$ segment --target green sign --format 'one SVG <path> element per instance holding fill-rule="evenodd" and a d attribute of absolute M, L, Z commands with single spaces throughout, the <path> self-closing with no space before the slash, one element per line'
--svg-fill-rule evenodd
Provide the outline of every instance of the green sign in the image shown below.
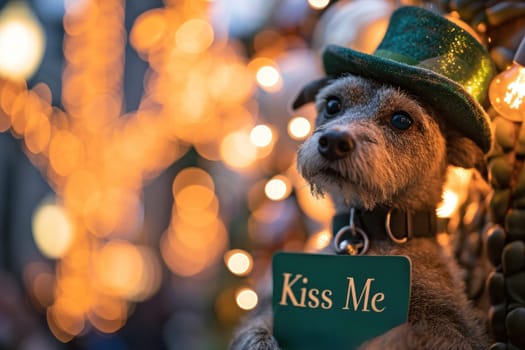
<path fill-rule="evenodd" d="M 410 296 L 411 267 L 409 258 L 404 256 L 353 256 L 283 253 L 276 253 L 273 258 L 273 292 L 274 334 L 282 350 L 355 349 L 366 340 L 371 339 L 407 321 Z"/>

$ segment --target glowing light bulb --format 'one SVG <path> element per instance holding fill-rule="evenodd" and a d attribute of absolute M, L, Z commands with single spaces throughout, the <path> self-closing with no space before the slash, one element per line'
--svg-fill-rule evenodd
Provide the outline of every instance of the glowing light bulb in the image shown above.
<path fill-rule="evenodd" d="M 522 121 L 525 117 L 525 37 L 521 43 L 514 57 L 513 63 L 509 67 L 494 78 L 489 89 L 489 97 L 492 105 L 497 112 L 507 119 L 514 121 Z"/>

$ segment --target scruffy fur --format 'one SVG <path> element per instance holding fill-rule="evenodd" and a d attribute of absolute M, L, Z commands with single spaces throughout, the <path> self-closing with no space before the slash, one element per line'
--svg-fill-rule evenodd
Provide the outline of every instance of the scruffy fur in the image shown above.
<path fill-rule="evenodd" d="M 332 81 L 328 81 L 316 96 L 317 116 L 315 133 L 298 150 L 298 169 L 311 186 L 313 192 L 320 195 L 329 194 L 338 213 L 348 213 L 350 206 L 366 209 L 384 206 L 406 210 L 434 210 L 440 200 L 448 164 L 468 168 L 484 166 L 483 153 L 472 141 L 447 125 L 432 108 L 396 87 L 386 85 L 356 76 L 349 75 Z M 415 238 L 401 246 L 388 240 L 372 241 L 368 255 L 407 255 L 412 260 L 412 288 L 408 322 L 362 345 L 360 349 L 488 349 L 488 342 L 483 324 L 477 319 L 466 298 L 463 284 L 454 261 L 433 238 Z M 235 335 L 230 346 L 231 350 L 274 350 L 280 348 L 272 335 L 272 321 L 270 305 L 266 305 L 248 319 Z M 341 159 L 329 160 L 322 156 L 318 149 L 319 139 L 328 129 L 347 132 L 355 144 L 349 155 Z M 402 110 L 413 118 L 412 126 L 403 132 L 390 125 L 392 114 Z M 326 100 L 336 95 L 342 103 L 342 111 L 335 116 L 329 116 L 325 111 Z"/>

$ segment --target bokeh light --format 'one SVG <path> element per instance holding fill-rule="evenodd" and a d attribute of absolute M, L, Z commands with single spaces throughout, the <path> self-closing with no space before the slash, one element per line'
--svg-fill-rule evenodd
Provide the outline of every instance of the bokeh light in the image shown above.
<path fill-rule="evenodd" d="M 38 247 L 45 256 L 52 258 L 58 258 L 63 256 L 67 251 L 71 245 L 74 238 L 73 227 L 71 222 L 64 210 L 64 208 L 54 204 L 44 204 L 37 208 L 37 209 L 32 221 L 33 236 Z"/>
<path fill-rule="evenodd" d="M 140 283 L 145 270 L 143 257 L 136 246 L 125 241 L 119 241 L 115 240 L 109 242 L 102 247 L 96 259 L 97 263 L 96 268 L 97 279 L 102 287 L 110 294 L 126 298 L 131 298 L 141 288 Z"/>
<path fill-rule="evenodd" d="M 225 226 L 218 216 L 219 207 L 217 198 L 214 191 L 215 185 L 213 180 L 209 174 L 201 168 L 190 167 L 181 171 L 175 178 L 172 185 L 172 190 L 175 202 L 169 227 L 165 232 L 161 240 L 161 253 L 164 261 L 174 274 L 184 277 L 189 277 L 197 275 L 205 271 L 208 267 L 213 266 L 223 255 L 228 243 L 228 236 Z"/>
<path fill-rule="evenodd" d="M 328 246 L 332 240 L 332 235 L 329 229 L 324 229 L 309 237 L 305 245 L 305 251 L 310 252 L 317 252 L 322 250 Z"/>
<path fill-rule="evenodd" d="M 288 126 L 288 133 L 290 137 L 296 140 L 303 140 L 311 133 L 312 126 L 309 120 L 303 117 L 294 117 L 289 121 Z"/>
<path fill-rule="evenodd" d="M 314 9 L 319 10 L 326 8 L 329 4 L 330 2 L 330 0 L 308 0 L 308 4 Z"/>
<path fill-rule="evenodd" d="M 162 44 L 162 41 L 166 33 L 168 27 L 167 18 L 165 15 L 165 11 L 161 9 L 152 9 L 141 14 L 135 21 L 130 34 L 130 42 L 133 47 L 140 52 L 146 52 L 146 51 L 157 47 Z"/>
<path fill-rule="evenodd" d="M 212 43 L 214 38 L 214 34 L 212 26 L 207 21 L 200 19 L 191 19 L 180 26 L 176 33 L 176 44 L 179 49 L 185 52 L 193 54 L 197 54 L 202 52 L 209 48 Z"/>
<path fill-rule="evenodd" d="M 291 185 L 289 181 L 286 177 L 278 175 L 269 180 L 266 184 L 264 190 L 267 197 L 272 200 L 276 201 L 281 200 L 285 198 L 290 194 L 291 190 Z"/>
<path fill-rule="evenodd" d="M 236 275 L 243 276 L 248 275 L 251 271 L 253 267 L 253 260 L 251 254 L 246 251 L 239 249 L 229 250 L 225 255 L 224 258 L 226 265 L 230 272 Z"/>
<path fill-rule="evenodd" d="M 27 6 L 25 2 L 21 2 L 10 1 L 2 11 L 0 18 L 0 75 L 13 79 L 26 79 L 30 77 L 38 67 L 43 56 L 45 45 L 45 40 L 43 28 Z"/>
<path fill-rule="evenodd" d="M 322 223 L 328 223 L 332 218 L 335 212 L 333 205 L 328 196 L 321 197 L 313 195 L 308 184 L 306 184 L 304 180 L 299 180 L 297 184 L 295 184 L 295 193 L 297 197 L 298 202 L 302 210 L 310 217 Z"/>
<path fill-rule="evenodd" d="M 251 310 L 255 308 L 257 306 L 258 302 L 258 295 L 253 289 L 245 287 L 240 289 L 236 292 L 236 296 L 235 298 L 236 302 L 239 307 L 240 308 L 244 310 Z"/>
<path fill-rule="evenodd" d="M 221 142 L 220 149 L 221 156 L 225 163 L 233 168 L 244 168 L 253 164 L 257 156 L 257 148 L 252 144 L 249 133 L 242 131 L 237 131 L 227 135 Z"/>
<path fill-rule="evenodd" d="M 445 190 L 442 195 L 442 200 L 438 206 L 436 211 L 438 217 L 443 218 L 447 218 L 451 217 L 454 212 L 455 212 L 459 205 L 459 199 L 458 195 L 454 192 L 449 190 Z"/>
<path fill-rule="evenodd" d="M 275 68 L 271 66 L 264 66 L 258 69 L 256 77 L 257 78 L 257 82 L 264 87 L 270 87 L 274 86 L 278 83 L 280 79 L 280 75 L 278 70 Z"/>
<path fill-rule="evenodd" d="M 250 139 L 253 144 L 257 147 L 265 147 L 271 144 L 273 138 L 273 134 L 271 129 L 269 126 L 262 124 L 256 126 L 251 130 L 250 135 Z"/>
<path fill-rule="evenodd" d="M 280 81 L 281 81 L 281 77 L 279 71 L 275 67 L 271 66 L 263 66 L 258 69 L 256 75 L 256 79 L 259 85 L 269 91 L 273 91 L 278 90 Z"/>
<path fill-rule="evenodd" d="M 467 198 L 468 194 L 469 183 L 472 178 L 473 170 L 457 167 L 449 166 L 447 173 L 447 179 L 443 187 L 442 200 L 438 205 L 436 211 L 439 218 L 450 218 L 459 208 Z"/>
<path fill-rule="evenodd" d="M 26 265 L 23 282 L 33 306 L 45 313 L 50 332 L 62 343 L 79 336 L 88 339 L 94 332 L 113 333 L 121 330 L 136 311 L 138 319 L 157 308 L 136 309 L 134 305 L 155 295 L 162 286 L 162 297 L 151 300 L 153 306 L 164 305 L 166 292 L 176 291 L 174 298 L 188 297 L 188 324 L 198 330 L 209 320 L 200 313 L 206 306 L 214 304 L 219 314 L 211 316 L 232 326 L 246 310 L 252 310 L 259 302 L 256 288 L 266 282 L 273 249 L 318 251 L 328 247 L 332 238 L 328 227 L 335 212 L 329 197 L 315 197 L 296 171 L 293 156 L 299 142 L 312 133 L 314 106 L 301 108 L 302 116 L 288 116 L 291 94 L 320 73 L 317 49 L 311 49 L 314 19 L 347 2 L 330 5 L 330 0 L 285 3 L 257 1 L 276 16 L 264 18 L 276 25 L 238 38 L 215 22 L 207 1 L 165 0 L 162 6 L 138 14 L 131 26 L 126 0 L 64 0 L 62 96 L 52 95 L 53 84 L 0 80 L 0 131 L 11 131 L 57 195 L 56 203 L 44 202 L 33 215 L 33 235 L 38 249 L 49 259 Z M 439 215 L 452 216 L 466 195 L 456 187 L 471 177 L 459 173 L 449 178 Z M 127 39 L 147 70 L 136 86 L 143 86 L 143 95 L 135 101 L 127 95 L 130 85 Z M 6 59 L 18 58 L 17 65 L 25 62 L 16 55 L 35 39 L 21 32 L 29 26 L 10 28 Z M 364 21 L 354 35 L 370 45 L 384 33 Z M 286 8 L 294 8 L 294 24 L 288 21 Z M 245 3 L 242 11 L 253 13 L 253 4 Z M 228 285 L 222 290 L 206 287 L 219 283 Z M 38 52 L 41 43 L 32 43 L 31 51 Z M 0 21 L 0 53 L 2 48 L 2 17 Z M 167 324 L 164 334 L 172 327 L 187 326 Z M 326 36 L 336 36 L 330 26 Z M 147 208 L 153 200 L 162 204 Z"/>

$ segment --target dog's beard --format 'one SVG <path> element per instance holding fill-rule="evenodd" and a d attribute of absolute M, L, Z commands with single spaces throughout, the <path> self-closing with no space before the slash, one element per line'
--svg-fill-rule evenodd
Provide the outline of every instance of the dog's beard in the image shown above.
<path fill-rule="evenodd" d="M 309 183 L 311 187 L 312 192 L 317 195 L 324 195 L 325 191 L 342 190 L 349 185 L 353 185 L 354 181 L 349 177 L 347 173 L 344 173 L 334 167 L 326 166 L 313 173 L 307 173 L 309 172 L 302 173 L 305 178 Z"/>
<path fill-rule="evenodd" d="M 339 160 L 329 161 L 324 158 L 318 153 L 317 149 L 307 142 L 299 149 L 297 161 L 299 172 L 309 183 L 312 194 L 317 197 L 323 197 L 326 193 L 332 197 L 336 196 L 343 199 L 348 205 L 370 209 L 380 203 L 387 203 L 392 194 L 393 187 L 389 186 L 379 185 L 377 179 L 374 179 L 374 169 L 370 166 L 370 162 L 361 158 L 361 154 L 355 153 L 349 157 Z M 356 162 L 361 166 L 356 166 Z M 389 191 L 384 190 L 389 187 Z"/>
<path fill-rule="evenodd" d="M 312 157 L 309 157 L 308 162 L 299 152 L 298 163 L 298 170 L 308 183 L 312 194 L 316 197 L 322 197 L 327 193 L 331 195 L 337 194 L 344 197 L 345 202 L 351 203 L 356 201 L 361 202 L 359 199 L 359 190 L 358 181 L 351 175 L 355 175 L 348 169 L 351 165 L 348 160 L 332 161 L 328 161 L 316 154 Z"/>

